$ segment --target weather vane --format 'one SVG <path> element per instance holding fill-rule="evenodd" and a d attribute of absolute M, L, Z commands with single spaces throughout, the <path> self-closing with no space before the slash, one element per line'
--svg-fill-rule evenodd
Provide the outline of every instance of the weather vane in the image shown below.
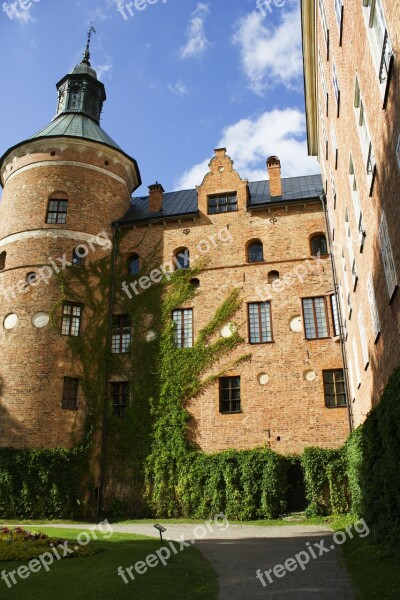
<path fill-rule="evenodd" d="M 96 33 L 96 31 L 94 27 L 92 22 L 91 21 L 88 33 L 87 40 L 86 49 L 83 56 L 83 60 L 82 62 L 89 64 L 90 54 L 90 45 L 92 33 Z"/>

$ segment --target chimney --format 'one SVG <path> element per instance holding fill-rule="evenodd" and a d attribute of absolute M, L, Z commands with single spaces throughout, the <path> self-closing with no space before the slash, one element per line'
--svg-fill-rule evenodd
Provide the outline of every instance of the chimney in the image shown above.
<path fill-rule="evenodd" d="M 162 211 L 163 201 L 163 195 L 164 191 L 163 187 L 160 183 L 156 182 L 155 184 L 149 186 L 149 213 L 156 213 Z"/>
<path fill-rule="evenodd" d="M 270 189 L 270 193 L 271 199 L 282 199 L 281 167 L 280 161 L 277 156 L 272 156 L 267 159 L 267 167 L 269 175 Z"/>

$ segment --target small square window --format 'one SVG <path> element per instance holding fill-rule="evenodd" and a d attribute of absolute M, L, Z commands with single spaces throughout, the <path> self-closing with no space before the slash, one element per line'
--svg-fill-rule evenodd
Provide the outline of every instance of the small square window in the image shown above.
<path fill-rule="evenodd" d="M 51 224 L 66 224 L 67 214 L 68 200 L 64 199 L 50 199 L 49 201 L 47 215 L 46 219 L 46 223 Z"/>

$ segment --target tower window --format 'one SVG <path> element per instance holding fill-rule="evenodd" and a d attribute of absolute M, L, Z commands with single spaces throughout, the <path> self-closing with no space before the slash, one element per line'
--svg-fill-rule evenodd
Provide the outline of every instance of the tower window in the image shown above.
<path fill-rule="evenodd" d="M 219 379 L 219 395 L 220 413 L 232 413 L 241 411 L 240 386 L 240 376 L 236 376 L 232 377 L 223 377 Z"/>
<path fill-rule="evenodd" d="M 247 260 L 249 263 L 256 262 L 260 262 L 264 260 L 263 249 L 263 245 L 261 241 L 257 240 L 250 243 L 247 248 Z"/>
<path fill-rule="evenodd" d="M 84 245 L 74 248 L 72 255 L 72 264 L 78 266 L 83 266 L 85 262 L 85 258 L 87 254 L 87 249 Z"/>
<path fill-rule="evenodd" d="M 70 410 L 76 410 L 77 408 L 78 383 L 78 379 L 69 377 L 64 377 L 63 385 L 62 408 Z"/>
<path fill-rule="evenodd" d="M 128 260 L 128 270 L 129 274 L 133 276 L 138 274 L 140 269 L 140 259 L 138 254 L 134 253 L 132 254 L 131 254 Z"/>
<path fill-rule="evenodd" d="M 208 197 L 208 214 L 213 214 L 229 212 L 238 211 L 237 198 L 237 193 L 231 193 L 229 194 L 225 194 L 213 195 Z"/>
<path fill-rule="evenodd" d="M 276 281 L 280 279 L 280 275 L 278 271 L 274 270 L 268 273 L 268 284 L 272 284 Z"/>
<path fill-rule="evenodd" d="M 249 335 L 249 340 L 251 344 L 269 343 L 273 341 L 272 336 L 271 313 L 271 306 L 270 302 L 259 302 L 248 304 Z"/>
<path fill-rule="evenodd" d="M 191 348 L 193 345 L 193 309 L 180 309 L 178 310 L 174 310 L 172 314 L 174 323 L 176 327 L 175 332 L 175 346 L 178 348 Z"/>
<path fill-rule="evenodd" d="M 4 251 L 0 253 L 0 270 L 4 270 L 5 269 L 6 261 L 6 254 L 8 254 Z"/>
<path fill-rule="evenodd" d="M 51 224 L 66 224 L 68 200 L 64 199 L 50 199 L 49 201 L 47 215 L 46 219 L 46 223 Z"/>
<path fill-rule="evenodd" d="M 25 285 L 27 287 L 31 285 L 34 285 L 37 281 L 37 274 L 34 272 L 30 272 L 26 274 Z"/>
<path fill-rule="evenodd" d="M 111 349 L 112 353 L 128 353 L 131 341 L 131 321 L 130 316 L 126 314 L 127 315 L 117 315 L 113 317 L 112 340 L 112 344 Z"/>
<path fill-rule="evenodd" d="M 324 388 L 325 406 L 330 408 L 339 407 L 345 407 L 347 404 L 343 369 L 337 369 L 335 370 L 331 370 L 323 371 L 323 380 Z"/>
<path fill-rule="evenodd" d="M 311 251 L 312 256 L 328 255 L 328 252 L 326 236 L 323 234 L 317 234 L 312 237 L 310 241 Z"/>
<path fill-rule="evenodd" d="M 116 416 L 121 416 L 124 414 L 128 404 L 129 394 L 129 382 L 111 382 L 111 397 L 112 401 L 113 411 Z"/>
<path fill-rule="evenodd" d="M 326 311 L 326 304 L 325 297 L 316 297 L 314 298 L 307 298 L 302 300 L 303 306 L 303 311 L 306 339 L 311 339 L 328 338 L 328 325 Z"/>
<path fill-rule="evenodd" d="M 73 336 L 80 336 L 81 321 L 83 306 L 79 304 L 69 303 L 64 303 L 63 307 L 62 318 L 62 322 L 61 331 L 62 335 Z"/>
<path fill-rule="evenodd" d="M 174 260 L 176 267 L 177 270 L 190 268 L 190 253 L 188 248 L 182 247 L 184 248 L 177 249 L 174 253 Z"/>

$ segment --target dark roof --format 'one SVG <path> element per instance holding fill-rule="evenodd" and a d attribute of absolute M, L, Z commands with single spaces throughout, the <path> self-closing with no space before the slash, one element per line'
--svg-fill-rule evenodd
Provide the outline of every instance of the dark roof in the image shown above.
<path fill-rule="evenodd" d="M 198 195 L 196 189 L 163 193 L 163 210 L 157 213 L 150 214 L 148 210 L 149 204 L 149 196 L 136 197 L 132 199 L 131 207 L 120 221 L 121 224 L 153 219 L 171 218 L 181 216 L 195 215 L 198 210 Z M 249 188 L 250 196 L 248 204 L 248 208 L 265 206 L 273 201 L 285 202 L 318 198 L 323 191 L 322 175 L 311 175 L 302 177 L 282 178 L 282 198 L 271 200 L 268 180 L 249 182 Z"/>
<path fill-rule="evenodd" d="M 55 137 L 62 136 L 82 138 L 102 143 L 117 149 L 121 150 L 114 140 L 93 120 L 83 114 L 77 113 L 60 113 L 62 114 L 37 133 L 30 139 L 46 137 Z"/>

